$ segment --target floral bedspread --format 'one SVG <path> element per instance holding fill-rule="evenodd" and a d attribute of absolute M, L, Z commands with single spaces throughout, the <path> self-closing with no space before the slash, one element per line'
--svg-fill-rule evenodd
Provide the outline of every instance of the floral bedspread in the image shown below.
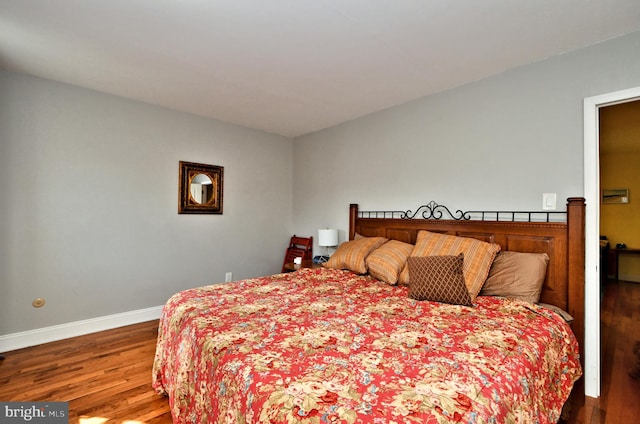
<path fill-rule="evenodd" d="M 477 297 L 474 308 L 411 300 L 405 287 L 393 287 L 366 276 L 358 276 L 345 270 L 303 269 L 296 272 L 186 290 L 173 296 L 165 305 L 161 319 L 153 371 L 153 386 L 158 393 L 168 395 L 174 423 L 333 423 L 439 423 L 450 422 L 477 423 L 555 423 L 576 379 L 581 375 L 577 343 L 568 325 L 556 314 L 533 304 L 493 297 Z"/>

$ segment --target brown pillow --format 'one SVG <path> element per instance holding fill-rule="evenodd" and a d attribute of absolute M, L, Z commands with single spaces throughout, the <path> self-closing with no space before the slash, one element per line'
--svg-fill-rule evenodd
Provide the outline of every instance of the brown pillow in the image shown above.
<path fill-rule="evenodd" d="M 472 306 L 472 302 L 466 285 L 463 270 L 464 256 L 461 252 L 458 256 L 438 256 L 408 257 L 408 264 L 410 277 L 409 292 L 409 297 L 418 300 L 426 300 L 466 306 Z"/>
<path fill-rule="evenodd" d="M 423 256 L 456 255 L 460 253 L 464 253 L 464 267 L 463 269 L 465 280 L 472 302 L 478 294 L 488 275 L 490 267 L 496 255 L 500 249 L 500 245 L 493 243 L 489 243 L 467 237 L 460 237 L 451 235 L 435 233 L 423 230 L 418 232 L 416 244 L 410 256 Z M 410 279 L 407 266 L 402 272 L 399 280 L 401 284 L 410 284 Z"/>
<path fill-rule="evenodd" d="M 365 237 L 342 243 L 323 266 L 328 268 L 347 269 L 360 274 L 365 274 L 367 271 L 365 260 L 370 253 L 388 240 L 383 237 Z"/>
<path fill-rule="evenodd" d="M 492 265 L 487 279 L 479 295 L 496 296 L 501 296 L 519 299 L 533 303 L 537 303 L 539 300 L 549 260 L 549 256 L 545 253 L 527 253 L 511 251 L 503 251 L 497 255 Z"/>
<path fill-rule="evenodd" d="M 390 240 L 382 245 L 372 252 L 367 257 L 365 262 L 370 275 L 377 279 L 392 285 L 397 283 L 400 273 L 406 263 L 407 259 L 413 248 L 412 244 L 402 242 L 395 240 Z"/>

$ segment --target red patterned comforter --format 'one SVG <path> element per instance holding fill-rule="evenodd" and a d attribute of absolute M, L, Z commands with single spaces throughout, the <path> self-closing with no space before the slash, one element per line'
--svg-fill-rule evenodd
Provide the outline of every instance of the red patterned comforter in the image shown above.
<path fill-rule="evenodd" d="M 577 344 L 571 330 L 558 315 L 532 304 L 499 298 L 478 297 L 473 308 L 408 299 L 406 287 L 392 287 L 371 278 L 340 270 L 304 269 L 297 272 L 187 290 L 174 295 L 163 309 L 153 370 L 153 386 L 158 393 L 168 395 L 174 423 L 285 423 L 298 422 L 391 423 L 496 422 L 555 423 L 575 381 L 581 374 Z"/>

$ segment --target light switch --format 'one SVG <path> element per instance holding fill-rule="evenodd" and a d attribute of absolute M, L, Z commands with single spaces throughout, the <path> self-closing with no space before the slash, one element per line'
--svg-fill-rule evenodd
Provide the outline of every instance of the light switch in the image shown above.
<path fill-rule="evenodd" d="M 556 210 L 556 204 L 557 194 L 555 193 L 543 193 L 543 204 L 542 209 L 545 210 Z"/>

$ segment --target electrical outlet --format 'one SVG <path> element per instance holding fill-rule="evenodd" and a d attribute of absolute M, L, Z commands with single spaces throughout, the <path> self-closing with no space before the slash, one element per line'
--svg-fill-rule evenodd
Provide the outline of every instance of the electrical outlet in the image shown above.
<path fill-rule="evenodd" d="M 225 277 L 225 282 L 231 282 L 232 280 L 232 272 L 226 272 Z"/>

